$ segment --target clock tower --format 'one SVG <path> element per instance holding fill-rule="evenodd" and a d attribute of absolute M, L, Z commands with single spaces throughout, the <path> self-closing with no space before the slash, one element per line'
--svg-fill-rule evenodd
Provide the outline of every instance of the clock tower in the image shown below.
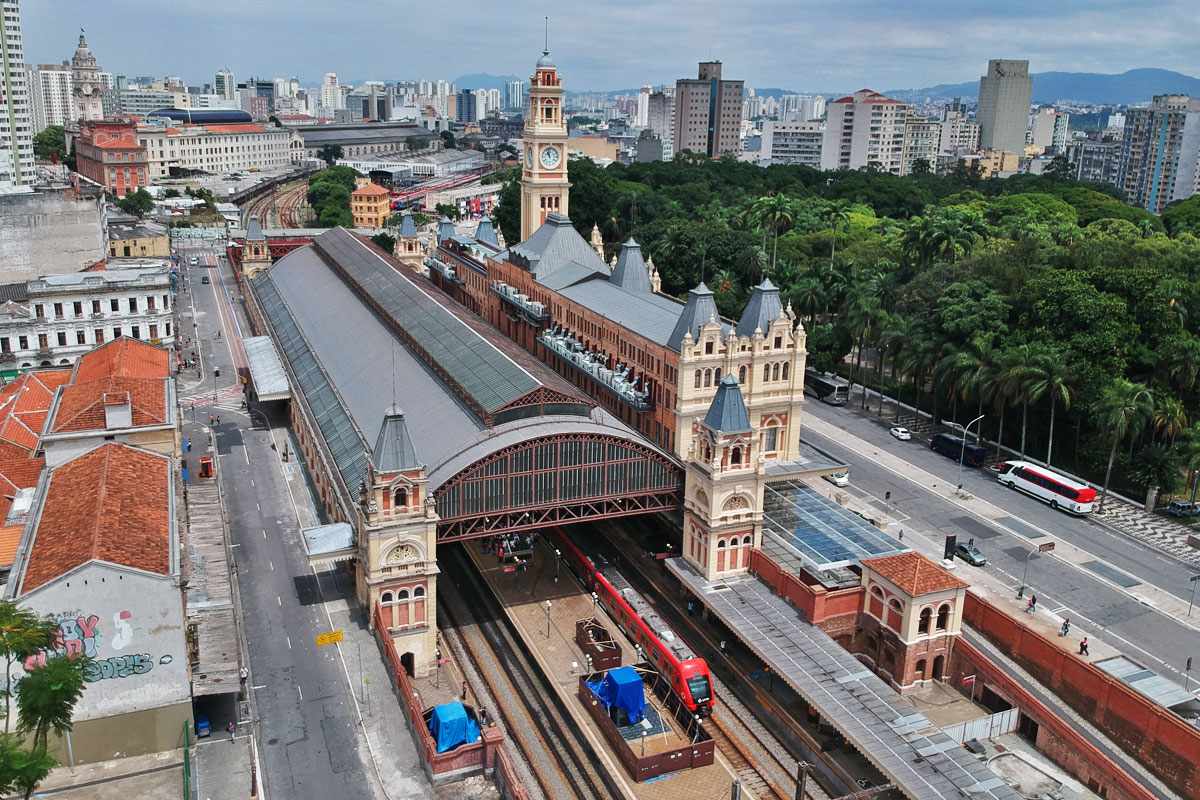
<path fill-rule="evenodd" d="M 548 50 L 544 50 L 530 81 L 529 101 L 523 135 L 523 168 L 521 184 L 521 241 L 527 240 L 542 224 L 550 213 L 568 216 L 569 187 L 566 154 L 567 130 L 563 113 L 564 92 L 557 70 Z"/>

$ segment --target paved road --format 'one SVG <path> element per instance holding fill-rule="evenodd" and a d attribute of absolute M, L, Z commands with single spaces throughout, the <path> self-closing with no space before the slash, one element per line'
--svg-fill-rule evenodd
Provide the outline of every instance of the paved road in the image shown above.
<path fill-rule="evenodd" d="M 1028 584 L 1039 597 L 1039 606 L 1070 617 L 1077 633 L 1095 633 L 1143 664 L 1182 681 L 1181 671 L 1188 656 L 1200 656 L 1200 638 L 1196 631 L 1121 591 L 1145 582 L 1186 599 L 1188 571 L 1183 565 L 1143 544 L 1113 532 L 1096 523 L 1057 512 L 1038 501 L 1002 487 L 988 474 L 967 468 L 963 472 L 964 490 L 1009 512 L 1015 520 L 1009 527 L 1034 526 L 1097 556 L 1091 569 L 1078 568 L 1051 558 L 1035 558 L 1029 563 Z M 806 429 L 803 437 L 851 466 L 851 490 L 875 497 L 880 507 L 888 491 L 900 526 L 974 538 L 989 560 L 988 569 L 1006 575 L 1015 588 L 1021 581 L 1030 540 L 998 527 L 985 524 L 955 504 L 879 464 L 866 453 L 856 452 L 844 444 Z M 854 408 L 836 408 L 817 402 L 806 403 L 806 413 L 842 428 L 876 448 L 896 455 L 953 486 L 958 484 L 958 464 L 930 450 L 921 442 L 899 442 L 888 435 L 887 426 L 865 417 Z"/>
<path fill-rule="evenodd" d="M 296 515 L 268 429 L 252 429 L 241 412 L 234 366 L 238 335 L 234 309 L 227 299 L 237 291 L 227 270 L 187 265 L 191 254 L 216 255 L 216 251 L 182 250 L 184 271 L 192 290 L 182 313 L 194 306 L 203 378 L 194 370 L 180 375 L 180 393 L 190 434 L 200 441 L 210 414 L 221 417 L 216 433 L 221 482 L 230 523 L 249 655 L 250 681 L 260 722 L 257 734 L 269 796 L 293 798 L 380 797 L 358 723 L 358 716 L 343 664 L 334 648 L 317 649 L 312 637 L 330 627 L 321 592 L 304 560 Z M 197 423 L 190 422 L 193 399 Z M 202 275 L 210 276 L 210 285 L 202 284 Z M 212 405 L 215 382 L 217 405 Z M 221 370 L 214 382 L 214 369 Z"/>

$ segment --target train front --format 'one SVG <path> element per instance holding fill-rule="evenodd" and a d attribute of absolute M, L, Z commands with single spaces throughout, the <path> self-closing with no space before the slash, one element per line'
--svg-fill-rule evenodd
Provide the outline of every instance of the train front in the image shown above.
<path fill-rule="evenodd" d="M 715 701 L 709 669 L 703 658 L 692 658 L 680 662 L 679 679 L 676 689 L 687 709 L 703 719 L 711 714 Z"/>

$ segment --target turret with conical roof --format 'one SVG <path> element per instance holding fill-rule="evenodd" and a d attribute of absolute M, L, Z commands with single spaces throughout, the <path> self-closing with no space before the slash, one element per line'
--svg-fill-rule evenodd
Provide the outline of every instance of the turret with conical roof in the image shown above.
<path fill-rule="evenodd" d="M 476 240 L 493 246 L 498 247 L 498 243 L 495 230 L 492 221 L 489 217 L 484 216 L 481 220 L 476 230 L 475 237 Z"/>
<path fill-rule="evenodd" d="M 417 232 L 416 225 L 411 212 L 406 210 L 402 215 L 399 233 L 400 237 L 417 237 Z"/>
<path fill-rule="evenodd" d="M 732 375 L 725 375 L 721 380 L 708 411 L 703 421 L 704 425 L 717 434 L 750 432 L 752 430 L 749 417 L 737 379 Z"/>
<path fill-rule="evenodd" d="M 406 424 L 404 412 L 397 406 L 393 405 L 386 410 L 372 453 L 372 462 L 377 472 L 383 474 L 418 469 L 422 467 L 417 457 L 413 443 Z"/>
<path fill-rule="evenodd" d="M 634 239 L 630 238 L 623 244 L 612 273 L 609 277 L 609 281 L 631 292 L 649 294 L 652 290 L 647 267 L 643 259 L 640 246 Z"/>
<path fill-rule="evenodd" d="M 456 234 L 456 230 L 452 221 L 444 215 L 439 221 L 437 232 L 437 238 L 439 243 L 443 242 L 451 238 Z"/>
<path fill-rule="evenodd" d="M 696 338 L 701 327 L 711 321 L 720 320 L 713 292 L 702 282 L 689 291 L 685 306 L 667 342 L 668 346 L 678 351 L 682 345 L 685 335 L 690 335 L 692 339 Z"/>
<path fill-rule="evenodd" d="M 784 315 L 778 288 L 773 285 L 767 277 L 754 288 L 736 327 L 737 336 L 750 337 L 757 330 L 765 334 L 773 321 Z"/>

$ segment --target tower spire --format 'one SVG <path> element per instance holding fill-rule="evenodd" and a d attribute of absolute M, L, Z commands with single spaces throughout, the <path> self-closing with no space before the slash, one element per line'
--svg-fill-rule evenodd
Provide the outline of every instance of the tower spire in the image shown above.
<path fill-rule="evenodd" d="M 549 17 L 545 15 L 544 20 L 545 31 L 544 46 L 543 55 L 549 55 L 548 37 L 548 33 Z"/>

